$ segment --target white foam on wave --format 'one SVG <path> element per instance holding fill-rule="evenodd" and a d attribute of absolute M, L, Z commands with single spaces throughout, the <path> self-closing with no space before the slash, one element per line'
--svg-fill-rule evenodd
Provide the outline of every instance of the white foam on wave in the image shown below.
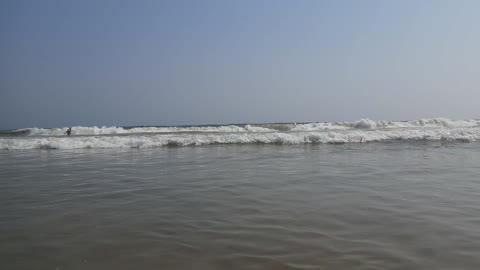
<path fill-rule="evenodd" d="M 305 132 L 256 132 L 222 133 L 204 133 L 152 134 L 121 136 L 99 136 L 43 137 L 28 137 L 0 138 L 0 149 L 73 149 L 96 148 L 149 148 L 165 146 L 178 146 L 220 144 L 305 144 L 320 143 L 327 144 L 376 142 L 398 140 L 414 140 L 437 141 L 441 140 L 452 141 L 462 141 L 467 142 L 480 140 L 480 127 L 468 128 L 432 128 L 418 127 L 416 128 L 378 129 L 358 129 Z"/>
<path fill-rule="evenodd" d="M 440 127 L 447 128 L 467 128 L 480 127 L 480 120 L 468 120 L 456 121 L 443 118 L 436 118 L 432 119 L 424 119 L 409 121 L 387 121 L 381 120 L 361 119 L 357 121 L 349 122 L 304 123 L 300 124 L 291 123 L 283 124 L 260 124 L 238 125 L 212 126 L 169 127 L 137 127 L 133 128 L 111 127 L 86 127 L 78 126 L 72 128 L 72 135 L 104 135 L 127 134 L 158 133 L 206 132 L 224 132 L 238 133 L 251 132 L 255 133 L 262 132 L 276 132 L 281 131 L 285 132 L 290 131 L 294 132 L 309 131 L 346 130 L 357 129 L 385 129 L 408 128 L 427 127 L 436 128 Z M 41 128 L 31 128 L 29 136 L 63 136 L 68 128 L 64 128 L 43 129 Z"/>
<path fill-rule="evenodd" d="M 351 122 L 342 122 L 334 123 L 337 125 L 350 127 L 360 129 L 374 129 L 397 128 L 406 128 L 425 127 L 429 127 L 433 128 L 438 127 L 459 128 L 480 127 L 480 120 L 452 120 L 444 118 L 435 118 L 433 119 L 424 119 L 409 121 L 390 121 L 378 120 L 362 119 L 357 121 Z"/>
<path fill-rule="evenodd" d="M 249 127 L 249 125 L 243 127 L 232 125 L 226 126 L 211 126 L 199 127 L 195 126 L 189 127 L 137 127 L 133 128 L 113 127 L 88 127 L 78 126 L 72 127 L 72 135 L 100 135 L 129 134 L 152 133 L 164 133 L 187 132 L 241 132 L 250 131 L 257 132 L 261 129 L 255 129 L 255 127 Z M 50 129 L 38 128 L 31 128 L 29 136 L 60 136 L 64 135 L 68 128 L 64 127 L 65 128 L 54 128 Z"/>

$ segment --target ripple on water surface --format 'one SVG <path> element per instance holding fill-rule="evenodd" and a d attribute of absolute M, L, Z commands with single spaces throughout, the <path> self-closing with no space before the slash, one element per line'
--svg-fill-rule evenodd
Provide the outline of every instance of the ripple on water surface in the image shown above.
<path fill-rule="evenodd" d="M 238 145 L 130 150 L 54 150 L 0 151 L 0 256 L 5 269 L 221 269 L 480 269 L 480 181 L 480 143 L 434 143 L 394 142 L 387 143 L 332 145 Z"/>

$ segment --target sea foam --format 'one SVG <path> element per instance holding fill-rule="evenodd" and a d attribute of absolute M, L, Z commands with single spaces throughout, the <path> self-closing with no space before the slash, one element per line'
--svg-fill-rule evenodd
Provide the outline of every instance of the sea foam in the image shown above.
<path fill-rule="evenodd" d="M 333 144 L 420 140 L 429 141 L 457 141 L 468 142 L 480 140 L 480 120 L 455 121 L 439 118 L 401 122 L 379 121 L 364 119 L 353 122 L 319 123 L 287 124 L 241 125 L 183 127 L 144 127 L 132 128 L 110 127 L 73 127 L 73 136 L 63 136 L 64 128 L 50 129 L 41 129 L 31 128 L 28 136 L 6 136 L 0 137 L 0 149 L 73 149 L 96 148 L 149 148 L 167 146 L 179 146 L 225 144 Z"/>
<path fill-rule="evenodd" d="M 98 126 L 90 127 L 76 126 L 72 127 L 72 135 L 108 135 L 158 133 L 206 133 L 233 133 L 237 132 L 241 133 L 276 132 L 303 131 L 320 131 L 339 130 L 366 129 L 370 130 L 375 129 L 417 128 L 421 127 L 440 128 L 469 128 L 480 127 L 480 120 L 468 120 L 456 121 L 443 118 L 435 118 L 433 119 L 424 119 L 409 121 L 389 121 L 365 119 L 351 122 L 333 122 L 303 123 L 257 124 L 235 125 L 201 126 L 163 127 L 135 127 L 131 128 L 119 127 L 96 127 Z M 14 135 L 43 136 L 63 136 L 68 127 L 47 129 L 43 128 L 34 128 L 11 131 L 10 133 Z"/>

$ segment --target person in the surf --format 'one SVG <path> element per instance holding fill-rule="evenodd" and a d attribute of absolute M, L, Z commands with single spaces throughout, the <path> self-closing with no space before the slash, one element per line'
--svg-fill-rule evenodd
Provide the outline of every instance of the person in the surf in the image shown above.
<path fill-rule="evenodd" d="M 71 135 L 71 131 L 72 129 L 70 126 L 65 133 L 66 134 L 69 136 Z"/>

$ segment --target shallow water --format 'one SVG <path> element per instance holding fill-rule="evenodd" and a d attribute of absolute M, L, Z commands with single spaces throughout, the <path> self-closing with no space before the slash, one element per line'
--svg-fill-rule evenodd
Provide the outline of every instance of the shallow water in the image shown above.
<path fill-rule="evenodd" d="M 148 149 L 10 150 L 0 150 L 0 254 L 2 269 L 356 269 L 480 269 L 480 143 L 410 142 L 402 141 L 364 144 L 320 145 L 217 145 L 186 147 L 164 147 Z"/>

